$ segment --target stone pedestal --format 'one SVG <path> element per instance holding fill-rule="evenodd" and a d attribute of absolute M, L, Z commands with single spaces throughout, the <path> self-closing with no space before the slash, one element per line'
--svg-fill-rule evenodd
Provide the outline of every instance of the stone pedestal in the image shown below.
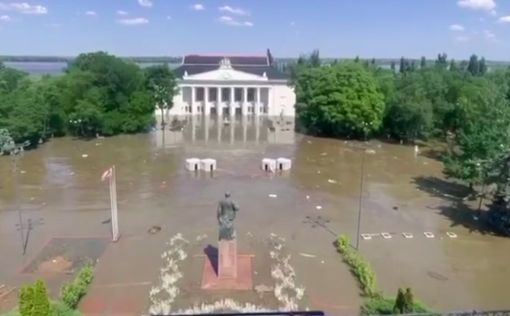
<path fill-rule="evenodd" d="M 253 255 L 247 254 L 237 254 L 237 241 L 220 241 L 218 246 L 217 252 L 209 253 L 205 256 L 201 288 L 205 290 L 248 290 L 252 289 L 252 259 Z"/>
<path fill-rule="evenodd" d="M 237 260 L 237 244 L 236 240 L 226 241 L 228 240 L 220 240 L 219 243 L 218 253 L 219 251 L 218 260 L 218 276 L 220 279 L 231 278 L 237 278 L 238 273 Z"/>

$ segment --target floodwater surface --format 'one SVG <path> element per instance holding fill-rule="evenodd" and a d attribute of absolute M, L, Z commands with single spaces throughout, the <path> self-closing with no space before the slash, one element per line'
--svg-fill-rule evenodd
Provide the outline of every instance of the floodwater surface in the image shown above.
<path fill-rule="evenodd" d="M 296 269 L 298 282 L 305 286 L 311 308 L 356 310 L 361 300 L 356 282 L 332 245 L 337 233 L 348 233 L 355 245 L 359 211 L 361 206 L 360 233 L 374 234 L 371 240 L 359 240 L 360 250 L 376 270 L 379 288 L 389 295 L 395 295 L 399 287 L 411 287 L 418 299 L 439 311 L 510 308 L 508 286 L 510 278 L 510 240 L 493 236 L 480 228 L 469 212 L 457 204 L 465 189 L 443 180 L 441 162 L 416 153 L 412 147 L 373 141 L 366 143 L 309 137 L 294 133 L 293 121 L 278 118 L 273 120 L 247 118 L 228 123 L 212 118 L 188 119 L 183 130 L 123 136 L 85 141 L 68 138 L 54 139 L 35 150 L 26 152 L 17 160 L 17 172 L 13 173 L 13 160 L 9 157 L 0 157 L 0 248 L 1 254 L 0 283 L 14 284 L 23 280 L 18 274 L 20 267 L 27 265 L 50 238 L 62 236 L 109 236 L 108 185 L 100 181 L 101 174 L 112 165 L 116 165 L 121 238 L 144 238 L 152 225 L 162 226 L 160 237 L 128 249 L 116 248 L 113 256 L 117 270 L 133 274 L 157 275 L 165 238 L 179 232 L 191 234 L 208 234 L 212 242 L 217 234 L 216 204 L 228 190 L 241 208 L 236 224 L 239 235 L 249 233 L 261 239 L 275 233 L 286 238 Z M 185 158 L 216 158 L 219 169 L 213 174 L 188 172 L 184 168 Z M 291 172 L 268 174 L 260 169 L 262 158 L 292 158 Z M 26 231 L 28 218 L 33 222 L 29 240 L 22 238 L 19 222 Z M 388 232 L 393 238 L 385 239 L 377 234 Z M 415 238 L 405 239 L 402 232 L 412 233 Z M 425 238 L 423 232 L 432 232 L 435 238 Z M 454 232 L 458 238 L 448 238 L 445 232 Z M 129 254 L 130 258 L 121 257 L 122 250 Z M 26 244 L 26 255 L 21 254 Z"/>

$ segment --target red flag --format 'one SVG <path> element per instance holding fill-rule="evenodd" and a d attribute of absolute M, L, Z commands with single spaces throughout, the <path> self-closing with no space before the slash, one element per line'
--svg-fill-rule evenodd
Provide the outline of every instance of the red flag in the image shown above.
<path fill-rule="evenodd" d="M 112 176 L 113 172 L 112 168 L 110 168 L 104 172 L 101 177 L 101 181 L 105 181 L 106 179 L 110 179 Z"/>

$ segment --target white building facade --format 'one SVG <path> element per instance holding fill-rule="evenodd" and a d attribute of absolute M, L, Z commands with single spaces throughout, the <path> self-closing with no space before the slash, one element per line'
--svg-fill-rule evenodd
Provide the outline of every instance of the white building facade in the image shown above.
<path fill-rule="evenodd" d="M 179 89 L 173 100 L 174 105 L 167 115 L 176 116 L 192 115 L 240 116 L 280 116 L 291 117 L 295 116 L 295 105 L 296 99 L 293 88 L 289 86 L 288 78 L 272 66 L 271 55 L 254 57 L 246 56 L 213 56 L 189 55 L 184 57 L 182 65 L 175 70 Z M 155 113 L 160 116 L 159 111 Z"/>

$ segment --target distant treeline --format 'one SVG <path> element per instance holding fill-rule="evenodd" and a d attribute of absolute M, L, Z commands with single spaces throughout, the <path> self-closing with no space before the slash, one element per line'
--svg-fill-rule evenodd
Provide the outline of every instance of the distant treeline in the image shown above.
<path fill-rule="evenodd" d="M 0 56 L 0 62 L 71 62 L 77 57 L 53 56 Z M 178 64 L 182 62 L 182 57 L 168 57 L 164 56 L 156 57 L 152 56 L 140 57 L 132 56 L 130 57 L 121 57 L 121 59 L 137 63 L 161 63 Z M 402 58 L 375 58 L 374 60 L 376 65 L 389 67 L 393 63 L 398 64 Z M 491 61 L 486 61 L 487 66 L 491 69 L 510 66 L 510 61 Z M 276 65 L 287 65 L 296 63 L 299 58 L 275 58 Z M 325 64 L 329 64 L 341 61 L 356 60 L 351 58 L 321 58 L 321 62 Z M 411 62 L 420 63 L 420 59 L 406 59 Z M 464 60 L 460 60 L 457 62 L 461 62 Z"/>

